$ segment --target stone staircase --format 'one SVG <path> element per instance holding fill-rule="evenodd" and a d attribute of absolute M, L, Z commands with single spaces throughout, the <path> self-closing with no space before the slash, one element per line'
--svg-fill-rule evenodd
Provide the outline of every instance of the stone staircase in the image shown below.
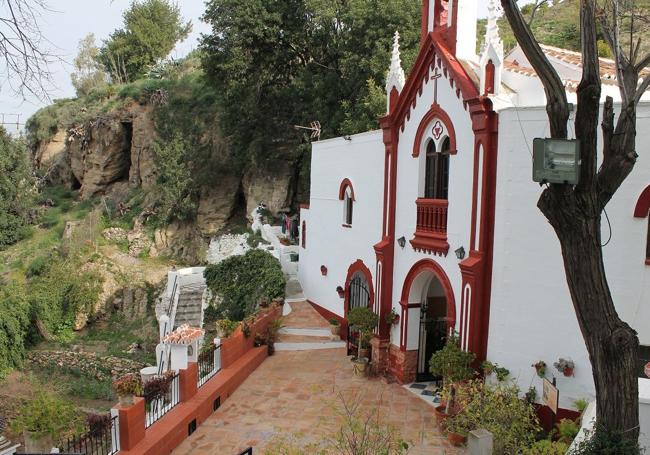
<path fill-rule="evenodd" d="M 284 318 L 284 326 L 279 332 L 278 340 L 275 344 L 276 351 L 295 351 L 310 350 L 333 349 L 346 348 L 346 343 L 339 338 L 332 335 L 329 327 L 329 323 L 312 308 L 310 304 L 304 301 L 298 302 L 292 302 L 288 301 L 284 306 L 291 306 L 291 311 Z"/>
<path fill-rule="evenodd" d="M 187 324 L 193 327 L 202 327 L 203 307 L 203 295 L 207 286 L 195 284 L 195 285 L 181 287 L 179 290 L 178 302 L 174 320 L 173 330 L 182 325 Z"/>

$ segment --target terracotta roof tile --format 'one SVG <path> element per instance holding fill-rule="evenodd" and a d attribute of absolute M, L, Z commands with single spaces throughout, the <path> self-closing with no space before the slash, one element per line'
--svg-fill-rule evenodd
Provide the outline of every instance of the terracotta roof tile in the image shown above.
<path fill-rule="evenodd" d="M 203 336 L 205 332 L 203 329 L 192 327 L 186 324 L 179 327 L 172 332 L 164 338 L 163 337 L 163 342 L 171 344 L 190 344 Z"/>

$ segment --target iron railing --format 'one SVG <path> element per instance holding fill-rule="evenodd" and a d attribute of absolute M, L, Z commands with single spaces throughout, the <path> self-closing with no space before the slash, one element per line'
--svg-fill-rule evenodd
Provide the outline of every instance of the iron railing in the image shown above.
<path fill-rule="evenodd" d="M 118 416 L 112 416 L 108 414 L 92 422 L 88 431 L 80 435 L 69 438 L 63 448 L 66 453 L 72 453 L 84 455 L 112 455 L 119 452 L 119 443 Z"/>
<path fill-rule="evenodd" d="M 200 353 L 198 357 L 198 363 L 197 382 L 198 388 L 202 386 L 221 370 L 221 345 L 215 346 L 213 343 L 210 348 Z"/>
<path fill-rule="evenodd" d="M 151 396 L 145 396 L 145 407 L 146 413 L 145 424 L 145 428 L 148 428 L 170 411 L 180 402 L 180 384 L 179 375 L 178 373 L 167 379 L 168 383 L 166 389 L 162 393 Z"/>

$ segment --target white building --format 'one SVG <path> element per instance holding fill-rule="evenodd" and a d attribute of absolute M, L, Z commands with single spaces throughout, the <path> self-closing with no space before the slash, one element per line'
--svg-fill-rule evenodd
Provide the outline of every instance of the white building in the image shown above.
<path fill-rule="evenodd" d="M 541 391 L 541 382 L 531 365 L 542 359 L 548 366 L 548 376 L 557 376 L 562 408 L 571 408 L 576 398 L 592 398 L 594 391 L 589 360 L 575 316 L 565 278 L 560 248 L 553 230 L 536 205 L 542 189 L 532 181 L 532 139 L 550 136 L 543 87 L 521 51 L 515 50 L 505 59 L 496 24 L 498 2 L 489 0 L 489 20 L 481 55 L 476 55 L 477 0 L 424 0 L 420 53 L 408 79 L 403 76 L 397 35 L 386 89 L 389 97 L 388 114 L 380 120 L 381 130 L 313 144 L 310 204 L 301 210 L 303 233 L 299 275 L 307 298 L 324 316 L 343 318 L 352 306 L 369 305 L 380 315 L 380 325 L 373 343 L 373 356 L 403 383 L 426 375 L 428 359 L 441 345 L 444 334 L 453 328 L 460 333 L 463 348 L 473 351 L 479 360 L 488 359 L 506 368 L 524 391 L 533 384 Z M 650 141 L 650 105 L 645 96 L 638 109 L 638 140 L 640 157 L 635 168 L 606 209 L 611 224 L 611 240 L 604 250 L 609 281 L 620 316 L 638 331 L 642 345 L 650 346 L 650 229 L 647 218 L 650 206 L 650 156 L 642 146 Z M 565 82 L 569 102 L 576 103 L 576 89 L 581 73 L 579 53 L 544 46 L 544 50 Z M 613 61 L 601 61 L 603 94 L 620 98 L 613 76 Z M 560 358 L 571 358 L 576 364 L 574 376 L 565 377 L 551 366 Z M 392 310 L 401 316 L 398 323 L 389 327 L 384 318 Z M 603 222 L 603 239 L 610 235 L 607 223 Z"/>

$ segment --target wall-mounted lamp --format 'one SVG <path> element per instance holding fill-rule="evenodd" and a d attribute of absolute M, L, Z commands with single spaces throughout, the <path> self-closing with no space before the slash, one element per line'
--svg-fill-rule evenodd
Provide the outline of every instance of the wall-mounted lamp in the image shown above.
<path fill-rule="evenodd" d="M 455 252 L 457 259 L 462 260 L 465 258 L 466 252 L 464 248 L 464 247 L 461 246 L 461 247 L 455 250 Z"/>
<path fill-rule="evenodd" d="M 402 236 L 397 240 L 398 244 L 401 248 L 404 248 L 406 243 L 406 240 L 404 236 Z"/>

